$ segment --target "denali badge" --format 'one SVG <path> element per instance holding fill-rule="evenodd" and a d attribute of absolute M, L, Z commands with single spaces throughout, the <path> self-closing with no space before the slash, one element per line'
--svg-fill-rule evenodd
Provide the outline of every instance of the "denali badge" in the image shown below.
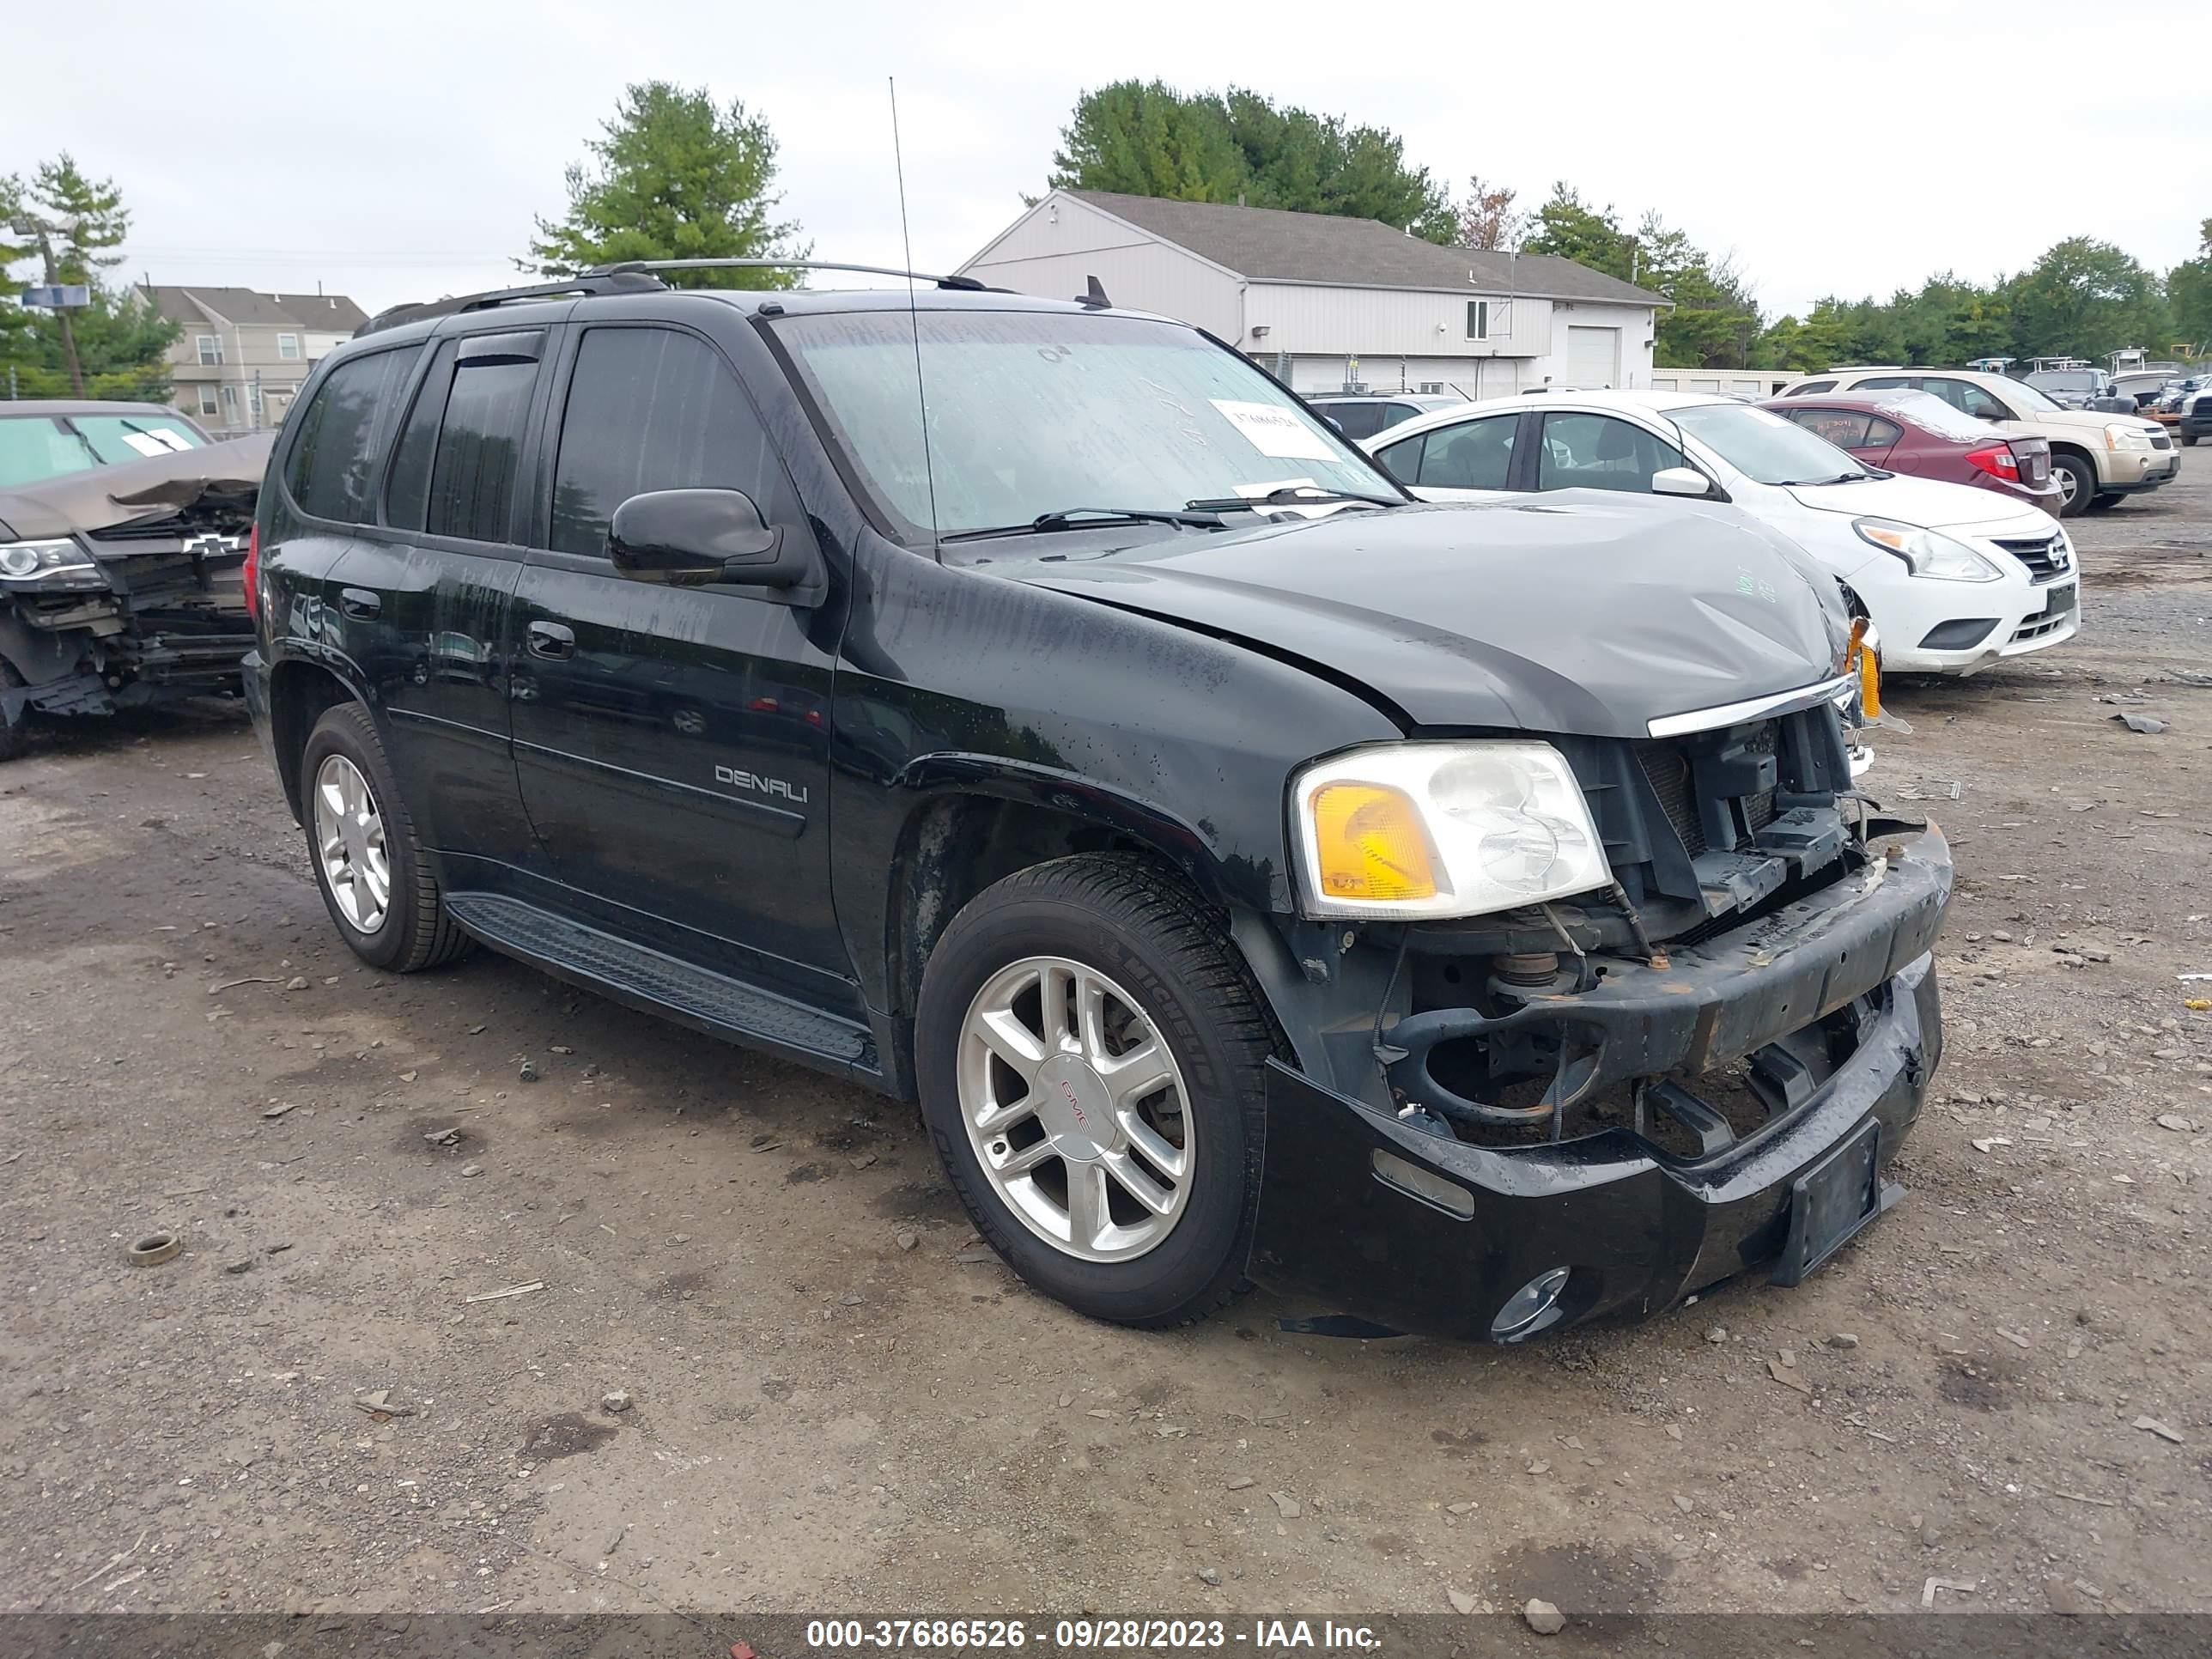
<path fill-rule="evenodd" d="M 767 777 L 718 764 L 713 769 L 717 781 L 734 788 L 743 789 L 787 800 L 795 805 L 805 805 L 809 799 L 808 790 L 781 779 Z"/>

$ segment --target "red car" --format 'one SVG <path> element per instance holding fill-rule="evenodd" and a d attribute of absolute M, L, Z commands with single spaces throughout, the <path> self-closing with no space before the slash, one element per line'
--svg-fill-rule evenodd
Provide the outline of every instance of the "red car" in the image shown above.
<path fill-rule="evenodd" d="M 1801 396 L 1769 400 L 1760 405 L 1806 428 L 1871 467 L 1988 489 L 2058 514 L 2062 489 L 2052 475 L 2048 442 L 2043 438 L 2004 434 L 1925 391 L 1896 390 L 1872 393 Z"/>

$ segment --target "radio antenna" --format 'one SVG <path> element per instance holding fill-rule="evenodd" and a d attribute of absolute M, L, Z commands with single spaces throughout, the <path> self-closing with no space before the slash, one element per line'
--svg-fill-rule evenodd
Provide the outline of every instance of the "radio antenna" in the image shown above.
<path fill-rule="evenodd" d="M 932 551 L 941 563 L 942 557 L 929 431 L 915 279 L 909 275 L 908 281 L 910 322 L 913 337 L 922 454 L 930 507 Z M 904 263 L 908 272 L 912 270 L 912 257 L 896 93 L 896 76 L 887 76 L 892 129 L 895 166 L 901 217 Z"/>

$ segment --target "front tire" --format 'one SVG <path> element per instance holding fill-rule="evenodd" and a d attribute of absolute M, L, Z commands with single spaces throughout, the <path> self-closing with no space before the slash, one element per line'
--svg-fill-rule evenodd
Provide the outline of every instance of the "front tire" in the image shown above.
<path fill-rule="evenodd" d="M 301 752 L 300 787 L 311 868 L 331 919 L 353 953 L 371 966 L 397 973 L 410 973 L 441 964 L 465 952 L 471 942 L 446 913 L 438 882 L 429 867 L 374 726 L 366 708 L 350 702 L 332 707 L 319 719 Z"/>
<path fill-rule="evenodd" d="M 2051 459 L 2053 473 L 2061 484 L 2061 499 L 2057 508 L 2057 517 L 2070 518 L 2081 515 L 2097 493 L 2098 482 L 2093 463 L 2084 456 L 2055 452 Z"/>
<path fill-rule="evenodd" d="M 18 758 L 28 745 L 28 711 L 26 708 L 13 722 L 0 714 L 0 764 Z M 0 657 L 0 691 L 21 690 L 26 684 L 12 664 Z"/>
<path fill-rule="evenodd" d="M 1275 1049 L 1274 1027 L 1249 972 L 1218 922 L 1185 889 L 1138 859 L 1080 854 L 1023 871 L 990 887 L 955 916 L 932 954 L 920 997 L 915 1042 L 922 1113 L 948 1175 L 979 1232 L 1027 1283 L 1091 1317 L 1147 1328 L 1185 1324 L 1209 1314 L 1233 1295 L 1249 1254 L 1257 1204 L 1264 1133 L 1265 1064 Z"/>
<path fill-rule="evenodd" d="M 2094 512 L 2107 512 L 2125 498 L 2118 493 L 2106 492 L 2093 497 L 2089 502 L 2088 510 Z"/>

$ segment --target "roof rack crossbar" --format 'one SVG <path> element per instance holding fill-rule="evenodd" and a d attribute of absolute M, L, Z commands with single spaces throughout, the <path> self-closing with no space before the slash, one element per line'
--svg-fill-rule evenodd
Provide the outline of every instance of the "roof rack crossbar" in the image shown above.
<path fill-rule="evenodd" d="M 380 312 L 356 331 L 356 337 L 406 323 L 497 307 L 504 304 L 535 299 L 660 290 L 668 285 L 641 271 L 617 268 L 609 270 L 586 272 L 540 283 L 448 297 L 434 301 L 402 304 Z"/>
<path fill-rule="evenodd" d="M 957 275 L 942 275 L 856 264 L 759 258 L 702 258 L 627 261 L 592 268 L 586 276 L 600 276 L 634 273 L 726 269 L 764 269 L 830 271 L 883 276 L 927 283 L 944 289 L 988 291 L 987 285 L 974 277 Z"/>

